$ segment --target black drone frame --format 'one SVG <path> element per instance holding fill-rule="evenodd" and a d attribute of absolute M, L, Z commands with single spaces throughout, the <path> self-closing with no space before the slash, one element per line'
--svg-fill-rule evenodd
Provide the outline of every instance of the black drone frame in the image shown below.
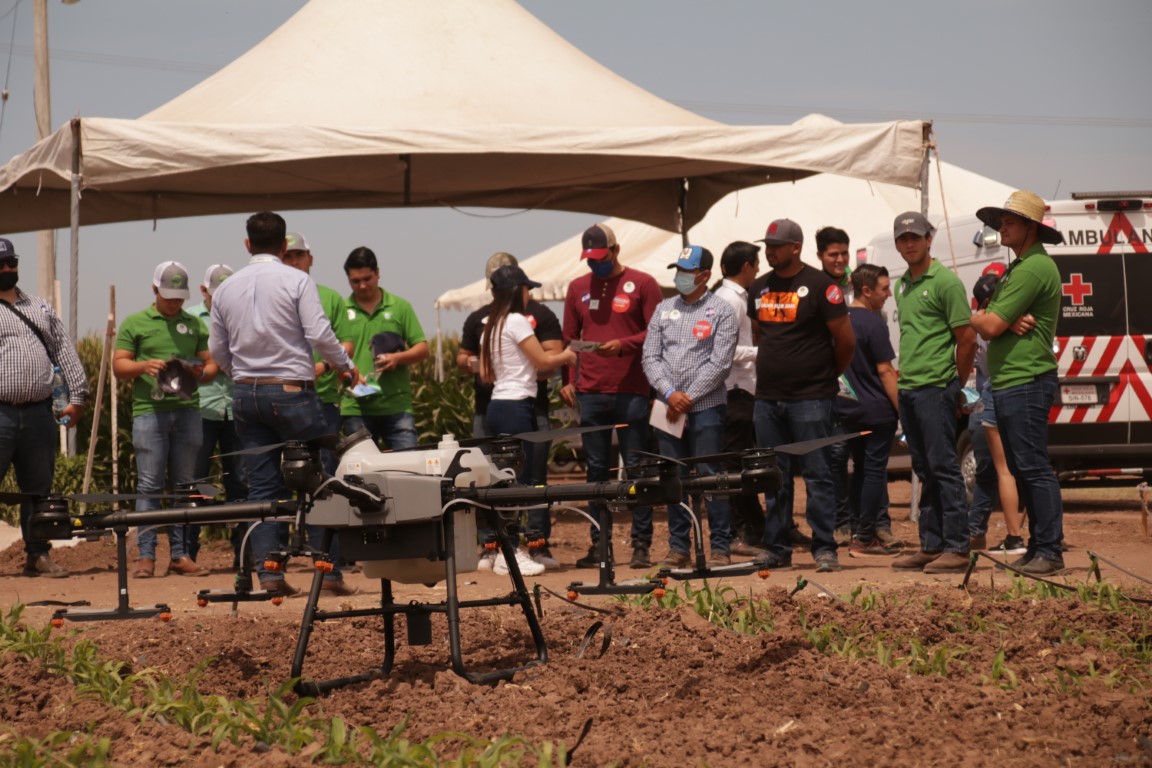
<path fill-rule="evenodd" d="M 291 670 L 299 695 L 317 695 L 342 686 L 386 677 L 394 667 L 396 635 L 394 619 L 399 614 L 405 616 L 410 646 L 431 644 L 431 615 L 446 615 L 452 670 L 473 683 L 492 683 L 547 661 L 546 642 L 514 553 L 518 543 L 518 515 L 508 516 L 503 510 L 528 505 L 547 505 L 596 500 L 627 506 L 681 503 L 684 493 L 728 494 L 770 492 L 780 488 L 781 476 L 772 450 L 751 451 L 739 471 L 699 477 L 680 477 L 683 462 L 661 458 L 648 470 L 626 480 L 546 486 L 521 486 L 507 481 L 484 487 L 455 487 L 454 480 L 463 470 L 460 450 L 442 477 L 423 477 L 420 482 L 437 483 L 441 514 L 421 522 L 431 543 L 430 560 L 441 562 L 447 591 L 443 602 L 394 602 L 391 579 L 381 578 L 381 601 L 379 607 L 330 611 L 318 608 L 324 573 L 316 570 L 305 606 Z M 50 539 L 88 538 L 112 529 L 118 539 L 120 606 L 112 611 L 58 611 L 58 618 L 76 621 L 164 616 L 168 606 L 134 609 L 127 606 L 126 535 L 131 526 L 273 521 L 294 515 L 300 529 L 319 497 L 333 494 L 346 498 L 350 509 L 366 517 L 381 513 L 389 501 L 379 488 L 355 475 L 327 479 L 322 472 L 319 446 L 291 442 L 285 446 L 281 467 L 288 487 L 298 495 L 295 501 L 242 502 L 138 512 L 83 512 L 75 517 L 68 512 L 68 500 L 60 497 L 39 501 L 30 523 L 34 537 Z M 302 678 L 308 643 L 316 622 L 333 619 L 380 616 L 385 626 L 382 665 L 362 674 L 320 681 Z M 460 627 L 460 610 L 503 605 L 519 606 L 528 625 L 535 657 L 523 664 L 482 672 L 471 671 L 464 664 Z M 478 510 L 495 529 L 514 590 L 505 597 L 462 601 L 458 593 L 455 542 L 456 515 L 463 510 Z M 388 537 L 388 525 L 328 526 L 321 549 L 327 551 L 336 532 L 346 541 L 385 543 Z M 661 572 L 670 578 L 693 578 L 711 574 L 740 575 L 758 570 L 754 564 L 709 569 L 704 559 L 698 520 L 696 568 Z M 777 448 L 798 453 L 852 436 Z M 643 585 L 646 593 L 665 583 L 660 578 Z"/>

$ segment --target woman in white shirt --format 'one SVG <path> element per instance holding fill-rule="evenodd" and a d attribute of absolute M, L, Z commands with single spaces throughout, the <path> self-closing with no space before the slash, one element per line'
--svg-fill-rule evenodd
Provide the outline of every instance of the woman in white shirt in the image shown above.
<path fill-rule="evenodd" d="M 493 300 L 480 341 L 479 372 L 482 381 L 494 385 L 486 416 L 488 431 L 494 435 L 511 435 L 536 430 L 535 404 L 538 372 L 576 363 L 576 355 L 570 348 L 559 352 L 546 352 L 537 338 L 529 315 L 524 314 L 531 288 L 541 285 L 530 280 L 518 265 L 505 265 L 493 272 L 490 278 Z M 518 547 L 516 560 L 522 575 L 538 575 L 546 567 Z M 518 479 L 521 484 L 529 484 L 535 445 L 521 441 L 524 460 Z M 502 553 L 497 555 L 492 565 L 493 571 L 499 575 L 507 574 L 507 566 Z"/>
<path fill-rule="evenodd" d="M 537 372 L 575 364 L 576 354 L 569 349 L 552 353 L 546 352 L 535 335 L 529 316 L 524 314 L 531 288 L 540 287 L 539 283 L 530 280 L 518 265 L 506 265 L 494 271 L 491 277 L 493 301 L 480 342 L 480 375 L 483 381 L 494 385 L 486 416 L 488 429 L 494 435 L 528 432 L 535 429 L 534 403 L 537 391 Z M 524 443 L 525 460 L 520 479 L 522 483 L 528 483 L 528 469 L 532 464 L 532 443 Z"/>

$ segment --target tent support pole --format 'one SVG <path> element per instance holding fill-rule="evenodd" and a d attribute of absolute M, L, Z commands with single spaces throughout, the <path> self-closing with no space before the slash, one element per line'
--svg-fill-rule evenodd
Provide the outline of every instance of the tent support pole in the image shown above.
<path fill-rule="evenodd" d="M 73 141 L 70 205 L 70 280 L 69 303 L 69 331 L 72 342 L 76 345 L 78 338 L 78 254 L 80 190 L 80 119 L 71 120 L 71 129 Z"/>
<path fill-rule="evenodd" d="M 403 192 L 404 206 L 411 206 L 411 154 L 401 154 L 400 159 L 404 164 L 404 188 Z"/>

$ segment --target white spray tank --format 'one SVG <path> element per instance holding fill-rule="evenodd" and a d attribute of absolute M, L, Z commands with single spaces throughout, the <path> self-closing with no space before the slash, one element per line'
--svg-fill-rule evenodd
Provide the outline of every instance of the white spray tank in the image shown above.
<path fill-rule="evenodd" d="M 454 478 L 456 487 L 485 487 L 491 484 L 502 471 L 496 469 L 478 447 L 460 447 L 454 435 L 445 434 L 435 449 L 381 452 L 372 439 L 363 439 L 350 447 L 342 454 L 337 475 L 395 471 L 439 477 L 459 458 L 459 464 L 465 469 Z M 422 557 L 366 561 L 362 564 L 364 575 L 374 579 L 384 578 L 400 583 L 434 584 L 445 577 L 443 562 Z M 457 573 L 474 572 L 479 561 L 476 512 L 470 508 L 456 507 L 453 512 L 454 540 L 448 544 L 454 548 Z M 440 511 L 427 510 L 431 515 Z"/>

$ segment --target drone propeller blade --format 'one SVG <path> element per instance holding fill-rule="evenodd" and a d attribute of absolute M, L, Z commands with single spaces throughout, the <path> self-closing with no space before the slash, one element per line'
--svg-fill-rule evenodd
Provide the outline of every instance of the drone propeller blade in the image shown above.
<path fill-rule="evenodd" d="M 660 461 L 664 461 L 683 466 L 688 466 L 685 462 L 679 459 L 641 450 L 635 450 L 631 452 L 636 455 L 644 456 L 659 460 Z"/>
<path fill-rule="evenodd" d="M 575 427 L 533 431 L 514 434 L 505 434 L 465 438 L 460 438 L 456 441 L 460 447 L 475 447 L 487 445 L 498 441 L 519 440 L 534 443 L 540 443 L 564 439 L 587 433 L 627 427 L 625 424 Z M 392 449 L 384 452 L 397 452 L 421 450 L 434 450 L 439 447 L 439 443 L 418 444 L 412 448 Z"/>
<path fill-rule="evenodd" d="M 287 443 L 283 442 L 272 444 L 243 449 L 225 453 L 215 454 L 212 458 L 220 458 L 232 456 L 237 456 L 258 455 L 284 447 Z"/>
<path fill-rule="evenodd" d="M 179 499 L 186 498 L 181 494 L 118 494 L 114 493 L 102 494 L 94 493 L 90 494 L 71 494 L 65 497 L 72 501 L 95 504 L 147 499 Z"/>
<path fill-rule="evenodd" d="M 686 458 L 685 461 L 691 463 L 719 463 L 723 462 L 736 461 L 749 456 L 754 456 L 758 454 L 770 453 L 772 449 L 765 449 L 755 448 L 742 451 L 731 451 L 714 454 L 695 456 Z"/>
<path fill-rule="evenodd" d="M 290 441 L 283 442 L 243 449 L 227 453 L 216 454 L 213 458 L 232 456 L 257 455 L 285 447 Z M 340 441 L 339 435 L 329 434 L 312 438 L 304 442 L 311 447 L 330 450 L 336 449 Z"/>
<path fill-rule="evenodd" d="M 796 456 L 803 455 L 827 446 L 852 439 L 870 433 L 870 431 L 862 431 L 806 441 L 776 446 L 773 450 L 778 453 Z"/>
<path fill-rule="evenodd" d="M 571 427 L 548 430 L 543 430 L 520 433 L 512 436 L 528 442 L 539 443 L 563 439 L 589 433 L 620 428 L 627 428 L 627 424 Z"/>
<path fill-rule="evenodd" d="M 210 483 L 202 482 L 193 483 L 193 489 L 202 496 L 214 498 L 223 493 L 223 490 L 217 486 Z"/>

